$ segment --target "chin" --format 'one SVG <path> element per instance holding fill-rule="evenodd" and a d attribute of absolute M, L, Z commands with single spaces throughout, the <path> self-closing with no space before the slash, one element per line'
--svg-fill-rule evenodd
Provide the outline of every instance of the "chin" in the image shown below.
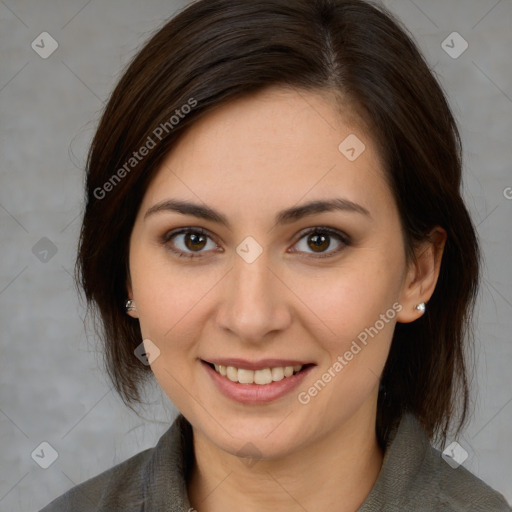
<path fill-rule="evenodd" d="M 319 432 L 318 426 L 314 426 L 309 419 L 311 412 L 299 422 L 293 413 L 259 416 L 253 412 L 245 417 L 239 413 L 229 413 L 219 414 L 215 420 L 210 417 L 205 417 L 192 424 L 197 427 L 208 441 L 222 450 L 235 456 L 249 459 L 254 462 L 256 460 L 270 460 L 282 458 L 292 454 L 308 444 Z"/>

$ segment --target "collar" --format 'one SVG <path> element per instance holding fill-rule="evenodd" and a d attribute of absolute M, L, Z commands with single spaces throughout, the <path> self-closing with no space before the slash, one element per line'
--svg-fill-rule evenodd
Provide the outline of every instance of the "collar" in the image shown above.
<path fill-rule="evenodd" d="M 145 484 L 144 512 L 156 511 L 187 512 L 191 508 L 187 492 L 187 478 L 194 462 L 192 426 L 180 413 L 169 429 L 160 439 L 153 452 L 150 463 L 145 468 L 143 477 Z M 400 506 L 408 492 L 430 448 L 430 444 L 417 419 L 410 413 L 405 413 L 399 424 L 390 434 L 380 473 L 371 491 L 357 512 L 372 512 L 376 510 L 401 510 Z"/>

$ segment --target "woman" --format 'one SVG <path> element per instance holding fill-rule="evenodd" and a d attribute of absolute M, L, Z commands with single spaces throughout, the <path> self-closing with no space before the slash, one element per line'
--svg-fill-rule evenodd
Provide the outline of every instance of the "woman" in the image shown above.
<path fill-rule="evenodd" d="M 342 511 L 511 511 L 502 496 L 460 466 L 460 447 L 454 444 L 444 457 L 429 442 L 445 442 L 453 422 L 459 433 L 468 415 L 468 379 L 463 355 L 479 276 L 478 244 L 473 226 L 460 194 L 461 170 L 459 134 L 446 99 L 414 44 L 388 12 L 359 0 L 203 0 L 194 3 L 164 26 L 144 47 L 122 77 L 105 110 L 89 153 L 86 203 L 77 266 L 87 300 L 101 315 L 108 369 L 118 392 L 129 406 L 138 402 L 142 383 L 152 373 L 181 414 L 155 447 L 74 488 L 45 508 L 45 512 L 70 510 L 133 511 L 305 510 Z"/>

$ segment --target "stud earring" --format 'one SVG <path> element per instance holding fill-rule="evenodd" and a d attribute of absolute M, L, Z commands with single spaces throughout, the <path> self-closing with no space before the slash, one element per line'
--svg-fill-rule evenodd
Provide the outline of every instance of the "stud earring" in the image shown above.
<path fill-rule="evenodd" d="M 416 310 L 422 313 L 424 313 L 426 309 L 426 304 L 427 303 L 423 302 L 418 304 L 413 308 Z"/>
<path fill-rule="evenodd" d="M 133 300 L 127 300 L 125 304 L 126 311 L 128 312 L 136 309 L 135 306 L 135 304 Z"/>

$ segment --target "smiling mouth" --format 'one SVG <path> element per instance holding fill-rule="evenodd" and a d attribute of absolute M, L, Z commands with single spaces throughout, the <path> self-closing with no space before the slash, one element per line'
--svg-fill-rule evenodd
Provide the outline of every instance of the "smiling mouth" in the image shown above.
<path fill-rule="evenodd" d="M 247 384 L 267 385 L 273 382 L 277 382 L 292 376 L 302 371 L 306 368 L 312 366 L 311 364 L 264 368 L 264 369 L 253 370 L 211 363 L 203 361 L 219 374 L 234 383 Z"/>

